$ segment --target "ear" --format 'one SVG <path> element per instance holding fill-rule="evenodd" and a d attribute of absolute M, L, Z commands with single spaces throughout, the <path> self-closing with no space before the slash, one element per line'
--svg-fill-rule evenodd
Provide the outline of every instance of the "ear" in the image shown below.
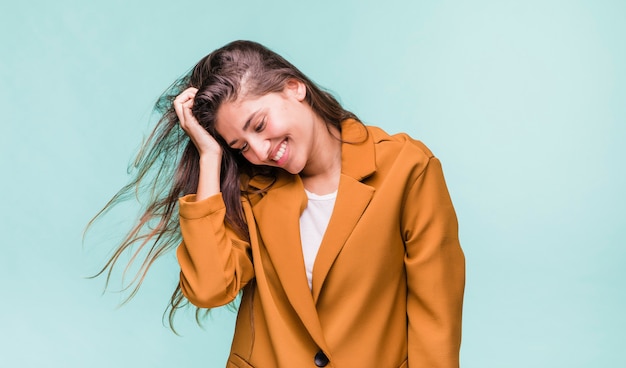
<path fill-rule="evenodd" d="M 294 97 L 299 101 L 304 101 L 306 94 L 307 90 L 306 89 L 306 85 L 301 81 L 295 78 L 291 78 L 286 82 L 285 87 L 285 92 Z"/>

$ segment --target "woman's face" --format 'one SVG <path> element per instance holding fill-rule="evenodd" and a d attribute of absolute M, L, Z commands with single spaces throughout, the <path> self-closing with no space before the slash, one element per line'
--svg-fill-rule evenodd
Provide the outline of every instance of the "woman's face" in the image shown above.
<path fill-rule="evenodd" d="M 296 80 L 288 81 L 283 91 L 264 95 L 260 97 L 241 98 L 236 101 L 223 103 L 217 111 L 215 126 L 216 130 L 229 146 L 240 151 L 247 160 L 253 164 L 280 167 L 293 174 L 297 174 L 304 170 L 312 155 L 315 133 L 320 124 L 324 124 L 304 99 L 306 95 L 306 88 L 304 84 Z"/>

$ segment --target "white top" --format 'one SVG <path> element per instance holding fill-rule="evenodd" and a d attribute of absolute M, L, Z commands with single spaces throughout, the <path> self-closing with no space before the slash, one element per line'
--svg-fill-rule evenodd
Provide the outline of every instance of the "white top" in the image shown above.
<path fill-rule="evenodd" d="M 337 191 L 324 195 L 318 195 L 310 192 L 305 189 L 308 199 L 308 203 L 300 218 L 300 231 L 305 267 L 309 286 L 312 290 L 312 276 L 314 263 L 324 234 L 327 228 L 334 206 L 337 194 Z"/>

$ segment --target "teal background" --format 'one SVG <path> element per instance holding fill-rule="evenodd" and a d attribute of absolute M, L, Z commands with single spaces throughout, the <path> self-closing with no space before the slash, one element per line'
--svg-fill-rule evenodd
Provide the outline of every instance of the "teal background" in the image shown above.
<path fill-rule="evenodd" d="M 81 238 L 85 224 L 127 180 L 126 168 L 151 126 L 150 107 L 161 92 L 205 54 L 233 39 L 256 39 L 282 54 L 320 84 L 329 88 L 368 124 L 378 125 L 390 132 L 404 131 L 424 141 L 441 159 L 460 222 L 460 233 L 468 264 L 462 354 L 462 367 L 626 367 L 623 345 L 626 340 L 625 204 L 626 32 L 626 2 L 605 0 L 453 1 L 119 1 L 29 1 L 0 4 L 0 171 L 1 215 L 0 290 L 0 366 L 14 367 L 224 367 L 235 315 L 218 310 L 202 329 L 195 326 L 190 312 L 179 317 L 180 338 L 163 326 L 160 318 L 177 279 L 177 263 L 172 253 L 153 267 L 139 295 L 124 307 L 116 308 L 124 293 L 102 293 L 103 279 L 87 280 L 108 253 L 115 233 L 95 232 L 82 247 Z M 121 210 L 108 220 L 123 227 L 133 217 Z"/>

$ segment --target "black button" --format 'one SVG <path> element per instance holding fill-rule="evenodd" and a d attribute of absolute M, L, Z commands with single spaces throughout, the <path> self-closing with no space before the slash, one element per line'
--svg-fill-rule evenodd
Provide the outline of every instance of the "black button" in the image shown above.
<path fill-rule="evenodd" d="M 317 367 L 324 367 L 329 363 L 329 359 L 321 350 L 316 353 L 314 358 L 314 362 Z"/>

